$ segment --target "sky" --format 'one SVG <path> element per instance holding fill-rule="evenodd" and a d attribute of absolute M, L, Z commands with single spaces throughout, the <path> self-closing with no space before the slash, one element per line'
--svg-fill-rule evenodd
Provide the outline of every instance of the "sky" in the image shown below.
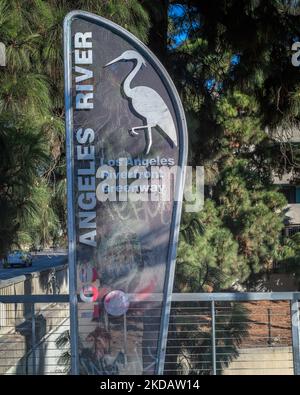
<path fill-rule="evenodd" d="M 189 32 L 194 28 L 199 28 L 200 24 L 196 23 L 191 26 L 184 22 L 181 31 L 177 34 L 172 37 L 173 43 L 170 48 L 174 49 L 181 45 L 185 41 L 189 38 Z M 169 17 L 175 20 L 178 18 L 184 18 L 186 10 L 184 6 L 176 4 L 172 4 L 169 8 Z M 210 91 L 213 87 L 215 90 L 218 85 L 220 90 L 223 86 L 217 82 L 214 78 L 212 78 L 205 81 L 205 87 Z M 240 55 L 236 54 L 231 57 L 231 64 L 233 67 L 239 64 L 240 60 Z"/>
<path fill-rule="evenodd" d="M 182 5 L 178 5 L 174 4 L 169 7 L 169 17 L 173 19 L 180 18 L 184 17 L 185 13 L 185 9 Z M 185 41 L 188 37 L 188 33 L 189 27 L 185 28 L 187 29 L 183 29 L 180 33 L 175 36 L 173 36 L 174 43 L 171 47 L 175 48 Z"/>

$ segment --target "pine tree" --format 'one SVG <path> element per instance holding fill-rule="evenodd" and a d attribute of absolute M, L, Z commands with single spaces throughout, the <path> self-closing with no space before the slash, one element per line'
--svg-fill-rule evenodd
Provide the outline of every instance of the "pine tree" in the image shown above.
<path fill-rule="evenodd" d="M 50 118 L 51 101 L 49 95 L 49 83 L 41 71 L 41 63 L 38 55 L 41 41 L 38 23 L 38 1 L 10 1 L 0 0 L 1 13 L 0 30 L 1 39 L 6 46 L 6 55 L 7 65 L 0 70 L 0 150 L 1 154 L 0 209 L 1 216 L 0 231 L 0 255 L 4 254 L 14 245 L 18 245 L 20 241 L 18 235 L 32 218 L 39 218 L 39 206 L 34 203 L 41 189 L 39 182 L 40 175 L 48 165 L 48 150 L 45 137 L 42 133 L 42 127 L 45 121 Z"/>
<path fill-rule="evenodd" d="M 199 220 L 203 221 L 204 231 L 192 242 L 181 239 L 177 267 L 177 289 L 223 289 L 236 282 L 244 282 L 251 274 L 266 270 L 278 259 L 285 249 L 281 234 L 283 225 L 283 211 L 286 201 L 271 183 L 273 175 L 293 170 L 296 178 L 299 173 L 299 146 L 290 144 L 274 139 L 274 131 L 283 131 L 299 125 L 299 101 L 300 77 L 299 72 L 291 63 L 291 45 L 299 36 L 300 28 L 297 15 L 300 2 L 287 2 L 256 0 L 208 1 L 180 0 L 175 3 L 168 1 L 168 8 L 170 13 L 169 34 L 164 43 L 163 60 L 174 79 L 183 101 L 187 117 L 190 143 L 189 152 L 189 164 L 205 166 L 205 180 L 210 190 L 204 210 L 208 210 L 210 199 L 216 212 L 212 216 L 220 221 L 212 232 L 217 236 L 221 230 L 226 230 L 227 248 L 221 255 L 223 265 L 216 272 L 215 253 L 221 241 L 209 237 L 211 226 L 206 225 L 205 213 L 199 214 Z M 151 13 L 152 28 L 157 36 L 164 37 L 163 26 L 158 22 L 157 9 Z M 206 264 L 210 267 L 216 279 L 208 278 L 207 284 L 203 284 Z M 241 275 L 237 278 L 234 270 L 236 258 L 242 266 Z M 165 13 L 166 1 L 160 0 L 160 11 Z M 183 219 L 189 221 L 188 215 L 184 214 Z M 194 276 L 191 284 L 190 276 L 192 272 Z M 229 268 L 225 275 L 224 266 Z M 206 262 L 202 256 L 210 258 Z M 155 43 L 152 48 L 155 52 Z"/>
<path fill-rule="evenodd" d="M 63 66 L 62 29 L 64 16 L 72 9 L 81 9 L 96 13 L 119 23 L 145 41 L 149 25 L 148 15 L 137 0 L 88 1 L 44 0 L 0 0 L 0 39 L 6 45 L 7 66 L 0 69 L 0 117 L 1 137 L 0 156 L 10 164 L 11 168 L 4 164 L 1 169 L 0 194 L 0 214 L 3 219 L 0 225 L 1 242 L 0 247 L 0 255 L 4 254 L 15 244 L 34 245 L 39 246 L 50 245 L 54 242 L 66 243 L 66 188 L 65 155 L 64 105 L 63 94 Z M 40 150 L 40 157 L 34 157 L 30 163 L 30 152 L 33 156 L 37 154 L 36 143 Z M 19 141 L 23 143 L 24 159 L 21 155 Z M 19 135 L 11 135 L 10 130 L 18 131 Z M 16 141 L 16 145 L 11 145 L 9 141 Z M 28 171 L 30 177 L 22 176 Z M 14 167 L 18 169 L 12 177 Z M 64 240 L 58 240 L 61 233 Z M 10 150 L 8 158 L 7 146 Z"/>

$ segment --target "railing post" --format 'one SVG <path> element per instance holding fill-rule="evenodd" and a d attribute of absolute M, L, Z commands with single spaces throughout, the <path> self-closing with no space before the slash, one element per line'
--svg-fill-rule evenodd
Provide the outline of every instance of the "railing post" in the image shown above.
<path fill-rule="evenodd" d="M 217 374 L 216 365 L 216 341 L 215 322 L 215 302 L 213 299 L 211 302 L 211 322 L 212 340 L 212 359 L 213 375 L 215 375 Z"/>
<path fill-rule="evenodd" d="M 36 349 L 35 351 L 36 343 L 36 329 L 35 310 L 35 305 L 33 302 L 31 305 L 31 339 L 32 357 L 32 361 L 33 375 L 36 375 Z"/>
<path fill-rule="evenodd" d="M 267 309 L 268 321 L 268 343 L 270 347 L 272 344 L 272 333 L 271 316 L 271 309 L 269 308 Z"/>
<path fill-rule="evenodd" d="M 292 337 L 293 355 L 294 371 L 294 375 L 300 375 L 300 329 L 299 308 L 299 300 L 295 299 L 291 301 L 291 307 L 292 329 Z"/>
<path fill-rule="evenodd" d="M 127 313 L 126 311 L 123 317 L 123 322 L 124 338 L 124 346 L 125 362 L 126 367 L 128 362 L 127 357 L 128 350 L 127 345 Z"/>

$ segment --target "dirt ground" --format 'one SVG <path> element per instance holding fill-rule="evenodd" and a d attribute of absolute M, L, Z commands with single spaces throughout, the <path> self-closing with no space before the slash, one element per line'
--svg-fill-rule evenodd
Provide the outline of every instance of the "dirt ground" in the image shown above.
<path fill-rule="evenodd" d="M 243 347 L 252 346 L 291 346 L 291 324 L 290 303 L 287 301 L 259 301 L 257 302 L 244 303 L 244 305 L 248 311 L 248 317 L 249 323 L 248 332 L 248 336 L 244 338 L 242 345 Z"/>

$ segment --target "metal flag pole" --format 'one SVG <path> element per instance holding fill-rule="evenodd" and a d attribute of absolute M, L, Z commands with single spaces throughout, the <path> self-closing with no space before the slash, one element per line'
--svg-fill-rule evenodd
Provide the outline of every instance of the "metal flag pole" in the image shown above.
<path fill-rule="evenodd" d="M 178 241 L 181 215 L 181 202 L 175 201 L 173 209 L 173 215 L 175 218 L 173 221 L 174 226 L 171 230 L 171 236 L 170 245 L 171 245 L 166 273 L 164 289 L 162 311 L 160 331 L 158 346 L 158 357 L 156 371 L 157 375 L 163 375 L 164 370 L 168 333 L 172 300 L 173 287 L 175 274 L 177 245 Z M 182 196 L 184 184 L 184 166 L 179 168 L 180 175 L 177 186 L 177 190 L 176 197 L 182 199 Z"/>
<path fill-rule="evenodd" d="M 179 235 L 182 208 L 182 204 L 185 179 L 185 168 L 187 160 L 188 148 L 188 142 L 187 127 L 184 110 L 178 93 L 174 84 L 162 65 L 161 66 L 164 77 L 169 82 L 169 92 L 175 109 L 178 126 L 179 142 L 179 162 L 174 201 L 172 216 L 172 225 L 170 235 L 169 249 L 166 269 L 165 280 L 163 295 L 163 300 L 161 321 L 158 345 L 158 358 L 156 368 L 156 373 L 162 375 L 164 371 L 169 323 L 170 319 L 171 306 L 176 264 L 177 246 Z"/>
<path fill-rule="evenodd" d="M 71 91 L 72 87 L 71 70 L 72 53 L 71 40 L 71 23 L 72 17 L 69 13 L 65 18 L 64 23 L 64 75 L 65 93 L 66 139 L 67 191 L 67 208 L 68 230 L 68 252 L 69 274 L 70 329 L 71 353 L 71 375 L 79 374 L 78 340 L 78 327 L 77 323 L 78 319 L 77 304 L 76 267 L 76 252 L 75 245 L 76 241 L 74 209 L 74 201 L 73 180 L 74 176 L 73 171 L 74 162 L 73 157 L 73 133 L 72 110 L 72 96 Z"/>

